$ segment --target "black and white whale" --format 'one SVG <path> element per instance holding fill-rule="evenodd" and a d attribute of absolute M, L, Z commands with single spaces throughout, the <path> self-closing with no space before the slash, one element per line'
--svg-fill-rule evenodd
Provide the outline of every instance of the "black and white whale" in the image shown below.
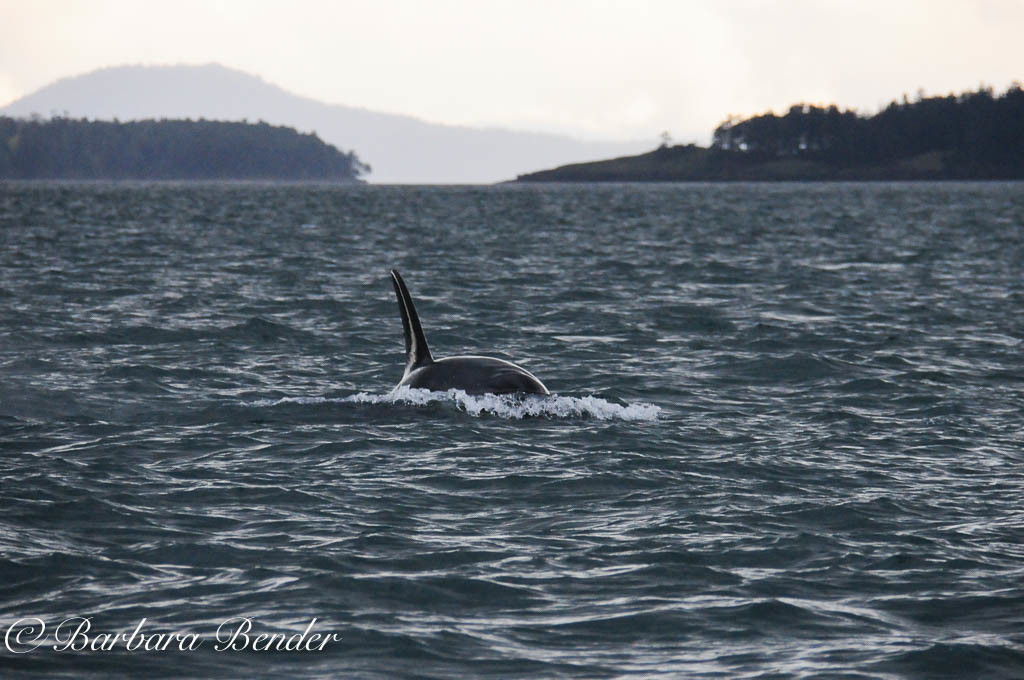
<path fill-rule="evenodd" d="M 474 395 L 485 394 L 509 394 L 518 393 L 548 395 L 549 391 L 540 380 L 523 368 L 507 361 L 495 358 L 480 356 L 457 356 L 434 360 L 429 349 L 412 299 L 405 284 L 397 270 L 390 270 L 400 309 L 404 333 L 407 359 L 404 375 L 396 389 L 404 386 L 439 391 L 458 389 Z"/>

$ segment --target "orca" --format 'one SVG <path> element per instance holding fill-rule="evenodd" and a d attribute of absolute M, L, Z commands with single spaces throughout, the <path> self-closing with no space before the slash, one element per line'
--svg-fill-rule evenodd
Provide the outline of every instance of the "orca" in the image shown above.
<path fill-rule="evenodd" d="M 462 390 L 471 395 L 490 394 L 526 394 L 549 395 L 549 391 L 539 379 L 523 368 L 510 362 L 495 358 L 482 356 L 455 356 L 434 360 L 429 349 L 413 302 L 405 283 L 397 270 L 391 269 L 390 273 L 399 305 L 403 327 L 407 359 L 403 378 L 395 389 L 405 386 L 435 391 Z"/>

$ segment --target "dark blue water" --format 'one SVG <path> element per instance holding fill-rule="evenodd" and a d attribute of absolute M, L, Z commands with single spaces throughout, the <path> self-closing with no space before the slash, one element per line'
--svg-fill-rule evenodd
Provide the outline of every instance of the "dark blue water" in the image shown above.
<path fill-rule="evenodd" d="M 379 187 L 6 184 L 0 188 L 0 669 L 2 677 L 597 678 L 1001 678 L 1024 677 L 1024 184 Z M 394 266 L 406 275 L 435 356 L 483 352 L 518 362 L 540 377 L 555 395 L 539 402 L 418 392 L 391 394 L 404 362 L 400 319 L 387 274 Z"/>

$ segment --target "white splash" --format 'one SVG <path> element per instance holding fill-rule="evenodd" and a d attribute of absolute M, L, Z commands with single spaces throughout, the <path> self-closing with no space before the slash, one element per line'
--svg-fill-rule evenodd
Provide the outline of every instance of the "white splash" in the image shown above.
<path fill-rule="evenodd" d="M 528 395 L 470 395 L 462 390 L 452 389 L 445 392 L 440 392 L 417 388 L 401 387 L 386 394 L 375 394 L 364 392 L 341 398 L 315 397 L 286 397 L 274 400 L 259 400 L 248 404 L 257 407 L 271 407 L 284 404 L 303 404 L 312 405 L 332 403 L 391 404 L 406 404 L 422 406 L 434 403 L 453 403 L 457 409 L 478 417 L 485 413 L 509 419 L 521 419 L 529 417 L 568 418 L 591 418 L 601 420 L 643 421 L 652 422 L 658 419 L 661 409 L 656 405 L 644 403 L 620 405 L 595 396 L 578 397 L 554 395 L 550 396 Z"/>
<path fill-rule="evenodd" d="M 471 415 L 476 416 L 487 413 L 506 418 L 519 419 L 530 417 L 549 417 L 560 418 L 587 417 L 603 420 L 656 421 L 661 408 L 651 404 L 619 405 L 597 397 L 548 396 L 530 395 L 469 395 L 464 390 L 452 389 L 445 392 L 440 392 L 402 386 L 385 395 L 359 393 L 346 398 L 347 401 L 363 403 L 403 403 L 418 405 L 440 402 L 450 402 Z"/>

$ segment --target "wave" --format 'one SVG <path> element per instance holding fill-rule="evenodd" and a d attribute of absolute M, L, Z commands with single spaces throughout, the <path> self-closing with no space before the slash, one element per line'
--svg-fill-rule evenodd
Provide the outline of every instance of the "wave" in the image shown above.
<path fill-rule="evenodd" d="M 362 392 L 345 397 L 287 397 L 250 402 L 249 406 L 272 407 L 285 404 L 317 404 L 332 403 L 387 404 L 423 406 L 434 404 L 451 404 L 457 409 L 476 417 L 487 414 L 510 419 L 520 419 L 534 417 L 561 418 L 591 418 L 599 420 L 612 420 L 653 422 L 658 419 L 661 408 L 653 404 L 642 403 L 628 404 L 617 404 L 595 396 L 578 397 L 555 395 L 548 396 L 530 395 L 469 395 L 464 390 L 453 389 L 443 392 L 402 386 L 386 394 L 377 394 Z"/>
<path fill-rule="evenodd" d="M 99 330 L 79 330 L 53 335 L 47 334 L 42 339 L 49 343 L 77 346 L 106 345 L 149 345 L 198 343 L 209 340 L 222 341 L 238 344 L 258 345 L 285 342 L 306 342 L 314 337 L 311 333 L 282 322 L 271 321 L 261 317 L 250 317 L 247 321 L 224 327 L 198 328 L 182 328 L 162 327 L 145 324 L 139 325 L 117 325 Z"/>

